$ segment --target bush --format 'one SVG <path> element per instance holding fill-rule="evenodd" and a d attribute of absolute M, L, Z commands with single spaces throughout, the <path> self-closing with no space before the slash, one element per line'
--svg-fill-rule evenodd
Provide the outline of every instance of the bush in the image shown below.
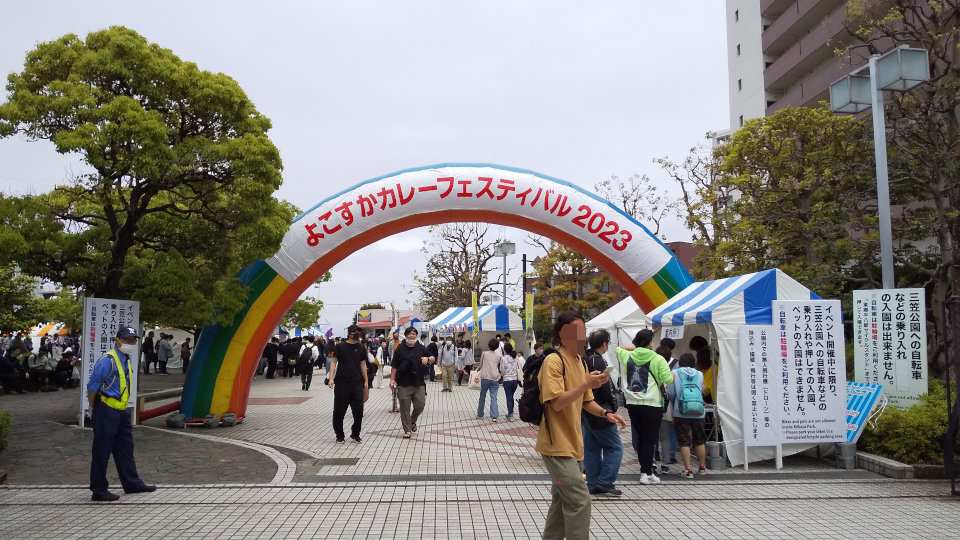
<path fill-rule="evenodd" d="M 8 448 L 11 429 L 12 429 L 12 417 L 10 413 L 6 411 L 0 411 L 0 454 Z"/>
<path fill-rule="evenodd" d="M 930 379 L 928 394 L 920 397 L 921 401 L 905 411 L 889 406 L 878 420 L 875 429 L 866 426 L 860 440 L 860 446 L 864 451 L 909 464 L 943 464 L 943 445 L 948 425 L 946 390 L 943 382 L 938 379 Z"/>

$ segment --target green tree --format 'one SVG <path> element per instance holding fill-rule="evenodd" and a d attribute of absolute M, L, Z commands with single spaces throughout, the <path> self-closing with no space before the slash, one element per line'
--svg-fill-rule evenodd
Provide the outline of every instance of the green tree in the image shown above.
<path fill-rule="evenodd" d="M 82 312 L 83 304 L 81 299 L 74 293 L 68 289 L 61 287 L 55 296 L 42 301 L 41 308 L 44 315 L 42 320 L 49 321 L 58 321 L 64 323 L 67 327 L 75 329 L 80 328 L 82 324 Z"/>
<path fill-rule="evenodd" d="M 471 306 L 473 291 L 481 298 L 485 293 L 492 293 L 500 290 L 500 284 L 489 282 L 487 266 L 494 257 L 494 247 L 500 240 L 488 240 L 489 225 L 481 223 L 449 223 L 430 228 L 434 237 L 424 243 L 423 251 L 428 257 L 427 268 L 423 275 L 416 273 L 414 277 L 419 291 L 419 303 L 428 319 L 432 319 L 451 306 Z"/>
<path fill-rule="evenodd" d="M 686 183 L 684 190 L 689 222 L 693 222 L 699 238 L 708 248 L 698 261 L 697 271 L 712 278 L 746 273 L 778 267 L 825 297 L 839 297 L 853 282 L 862 283 L 870 279 L 876 243 L 874 212 L 863 203 L 875 197 L 872 169 L 872 148 L 866 128 L 857 118 L 832 115 L 826 109 L 786 108 L 768 117 L 751 120 L 715 151 L 715 161 L 688 159 L 699 167 L 680 178 L 678 167 L 667 171 Z"/>
<path fill-rule="evenodd" d="M 907 209 L 902 216 L 894 215 L 894 256 L 897 267 L 897 287 L 924 286 L 930 291 L 930 309 L 937 336 L 946 336 L 946 340 L 932 339 L 931 374 L 942 373 L 945 366 L 944 350 L 955 336 L 941 319 L 940 303 L 951 294 L 960 294 L 960 187 L 957 183 L 960 172 L 960 4 L 957 0 L 851 0 L 846 3 L 845 27 L 856 43 L 839 52 L 866 57 L 904 44 L 928 50 L 931 81 L 906 92 L 888 93 L 885 97 L 886 131 L 889 159 L 891 203 Z"/>
<path fill-rule="evenodd" d="M 371 303 L 369 304 L 364 304 L 360 306 L 359 311 L 364 311 L 376 309 L 386 309 L 382 304 L 378 303 Z"/>
<path fill-rule="evenodd" d="M 309 328 L 317 324 L 320 312 L 323 307 L 323 302 L 317 299 L 311 298 L 297 299 L 281 320 L 281 326 L 290 329 L 296 328 L 305 329 Z"/>
<path fill-rule="evenodd" d="M 40 298 L 36 293 L 37 280 L 18 271 L 13 264 L 1 264 L 0 269 L 0 330 L 7 332 L 17 332 L 25 330 L 43 319 L 43 311 Z"/>
<path fill-rule="evenodd" d="M 533 286 L 538 289 L 535 298 L 534 315 L 535 321 L 550 320 L 551 311 L 559 312 L 572 310 L 584 316 L 591 316 L 608 307 L 616 298 L 616 294 L 607 292 L 613 281 L 609 275 L 599 269 L 594 263 L 577 252 L 559 243 L 553 242 L 544 247 L 547 253 L 532 262 L 535 279 Z M 542 338 L 549 340 L 549 333 Z"/>
<path fill-rule="evenodd" d="M 235 275 L 246 265 L 275 253 L 292 219 L 295 209 L 272 196 L 282 182 L 279 152 L 266 135 L 271 121 L 259 113 L 234 80 L 224 74 L 203 71 L 127 28 L 115 27 L 88 34 L 85 41 L 72 34 L 40 45 L 27 54 L 23 72 L 8 76 L 8 100 L 0 106 L 0 136 L 17 135 L 52 141 L 59 153 L 79 155 L 90 169 L 47 194 L 4 200 L 0 220 L 9 232 L 0 241 L 14 249 L 4 252 L 27 273 L 78 289 L 84 295 L 135 299 L 141 301 L 141 318 L 165 325 L 194 328 L 213 321 L 229 322 L 243 306 L 246 292 Z"/>

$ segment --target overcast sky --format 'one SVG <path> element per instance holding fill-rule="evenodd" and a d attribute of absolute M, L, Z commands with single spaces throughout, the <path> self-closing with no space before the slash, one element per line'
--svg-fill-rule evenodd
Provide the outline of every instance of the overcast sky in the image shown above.
<path fill-rule="evenodd" d="M 615 173 L 622 178 L 645 173 L 671 194 L 675 190 L 651 159 L 664 156 L 680 161 L 692 146 L 705 143 L 704 133 L 728 128 L 724 3 L 720 0 L 575 2 L 571 1 L 276 1 L 58 2 L 35 0 L 6 4 L 4 32 L 0 33 L 0 72 L 21 72 L 25 54 L 39 43 L 70 33 L 81 35 L 113 25 L 125 25 L 203 69 L 231 75 L 274 125 L 269 134 L 284 159 L 284 182 L 277 195 L 304 209 L 358 182 L 403 169 L 447 162 L 491 163 L 532 170 L 589 188 Z M 418 229 L 376 243 L 332 268 L 333 282 L 311 290 L 328 304 L 320 318 L 340 332 L 360 302 L 393 302 L 405 308 L 413 271 L 424 268 L 425 258 L 418 252 L 427 231 Z M 76 158 L 59 156 L 49 144 L 11 138 L 0 141 L 0 191 L 6 194 L 46 192 L 78 167 Z M 517 243 L 516 268 L 524 251 L 532 258 L 540 253 L 523 243 L 524 231 L 503 231 Z M 689 239 L 677 220 L 666 229 L 669 241 Z M 520 290 L 507 293 L 515 304 Z"/>

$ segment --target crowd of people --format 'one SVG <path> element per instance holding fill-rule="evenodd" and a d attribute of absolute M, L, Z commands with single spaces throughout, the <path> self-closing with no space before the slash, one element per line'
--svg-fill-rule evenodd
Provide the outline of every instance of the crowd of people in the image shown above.
<path fill-rule="evenodd" d="M 36 348 L 32 339 L 22 332 L 0 336 L 0 383 L 5 393 L 24 394 L 27 390 L 40 391 L 54 391 L 77 386 L 80 378 L 79 365 L 79 353 L 80 341 L 75 334 L 61 336 L 51 333 L 40 338 L 39 344 Z"/>

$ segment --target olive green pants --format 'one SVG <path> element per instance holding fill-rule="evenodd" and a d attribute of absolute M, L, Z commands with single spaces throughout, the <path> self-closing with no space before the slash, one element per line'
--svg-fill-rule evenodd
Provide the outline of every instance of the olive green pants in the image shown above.
<path fill-rule="evenodd" d="M 552 482 L 552 500 L 547 514 L 542 536 L 543 540 L 564 539 L 573 540 L 588 539 L 589 535 L 591 508 L 591 498 L 582 475 L 582 462 L 578 462 L 572 457 L 566 457 L 542 455 L 543 459 Z"/>

